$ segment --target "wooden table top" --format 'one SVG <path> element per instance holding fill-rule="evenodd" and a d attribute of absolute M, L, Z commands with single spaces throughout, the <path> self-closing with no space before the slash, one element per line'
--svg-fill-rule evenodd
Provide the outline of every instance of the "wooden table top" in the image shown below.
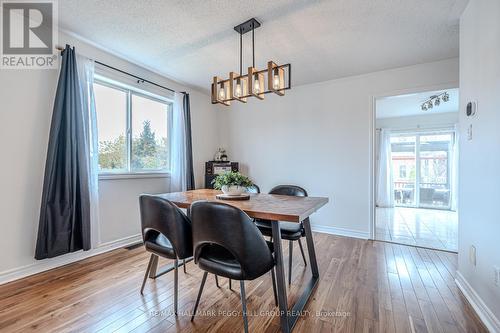
<path fill-rule="evenodd" d="M 327 203 L 330 199 L 323 197 L 300 197 L 280 195 L 264 194 L 251 194 L 250 200 L 221 200 L 216 198 L 216 195 L 222 193 L 221 191 L 209 189 L 201 189 L 191 191 L 160 194 L 158 196 L 169 200 L 181 208 L 189 208 L 192 203 L 199 200 L 203 200 L 223 202 L 241 209 L 251 217 L 278 221 L 301 222 Z"/>

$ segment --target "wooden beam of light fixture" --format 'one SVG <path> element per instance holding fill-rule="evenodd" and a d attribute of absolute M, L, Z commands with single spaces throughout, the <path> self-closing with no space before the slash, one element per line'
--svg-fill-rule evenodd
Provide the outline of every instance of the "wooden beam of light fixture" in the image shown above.
<path fill-rule="evenodd" d="M 212 104 L 221 104 L 227 106 L 231 106 L 231 101 L 235 100 L 246 104 L 248 97 L 255 97 L 261 100 L 264 99 L 265 94 L 274 93 L 280 96 L 284 96 L 286 90 L 291 89 L 291 64 L 279 65 L 272 61 L 268 61 L 266 69 L 258 70 L 255 66 L 255 43 L 254 30 L 262 25 L 254 18 L 253 18 L 233 28 L 240 34 L 240 73 L 230 72 L 227 80 L 214 75 L 211 87 L 211 98 Z M 252 66 L 248 67 L 247 74 L 242 74 L 242 35 L 248 32 L 252 32 Z"/>

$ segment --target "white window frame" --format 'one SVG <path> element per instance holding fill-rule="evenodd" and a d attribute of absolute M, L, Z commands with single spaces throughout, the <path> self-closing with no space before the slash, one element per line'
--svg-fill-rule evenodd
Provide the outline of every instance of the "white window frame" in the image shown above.
<path fill-rule="evenodd" d="M 167 122 L 168 127 L 167 131 L 170 150 L 171 146 L 172 121 L 173 105 L 173 100 L 163 96 L 158 95 L 106 77 L 101 75 L 96 74 L 94 78 L 94 84 L 97 84 L 121 91 L 126 93 L 126 126 L 125 130 L 126 136 L 127 162 L 126 169 L 125 171 L 121 170 L 113 171 L 108 170 L 104 171 L 99 171 L 99 179 L 123 179 L 146 178 L 164 178 L 170 176 L 170 169 L 153 169 L 133 171 L 131 167 L 132 149 L 132 119 L 133 115 L 132 104 L 132 96 L 138 96 L 162 103 L 167 105 Z"/>

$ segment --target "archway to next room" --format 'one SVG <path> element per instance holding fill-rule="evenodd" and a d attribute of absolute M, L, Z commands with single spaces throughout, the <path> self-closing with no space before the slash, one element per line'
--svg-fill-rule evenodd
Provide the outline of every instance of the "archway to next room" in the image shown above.
<path fill-rule="evenodd" d="M 459 92 L 457 88 L 377 98 L 375 102 L 376 117 L 375 126 L 375 215 L 374 239 L 379 240 L 456 252 L 458 248 L 458 221 L 457 212 L 458 178 L 458 133 L 457 129 L 459 101 L 458 96 Z"/>

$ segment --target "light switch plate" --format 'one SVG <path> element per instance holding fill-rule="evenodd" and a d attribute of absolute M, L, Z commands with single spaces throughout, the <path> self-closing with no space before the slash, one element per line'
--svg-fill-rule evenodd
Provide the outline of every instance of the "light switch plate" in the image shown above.
<path fill-rule="evenodd" d="M 474 266 L 476 266 L 476 249 L 474 245 L 472 245 L 470 246 L 469 257 L 470 263 Z"/>
<path fill-rule="evenodd" d="M 500 285 L 500 267 L 496 266 L 494 266 L 494 282 L 495 286 L 499 287 Z"/>

